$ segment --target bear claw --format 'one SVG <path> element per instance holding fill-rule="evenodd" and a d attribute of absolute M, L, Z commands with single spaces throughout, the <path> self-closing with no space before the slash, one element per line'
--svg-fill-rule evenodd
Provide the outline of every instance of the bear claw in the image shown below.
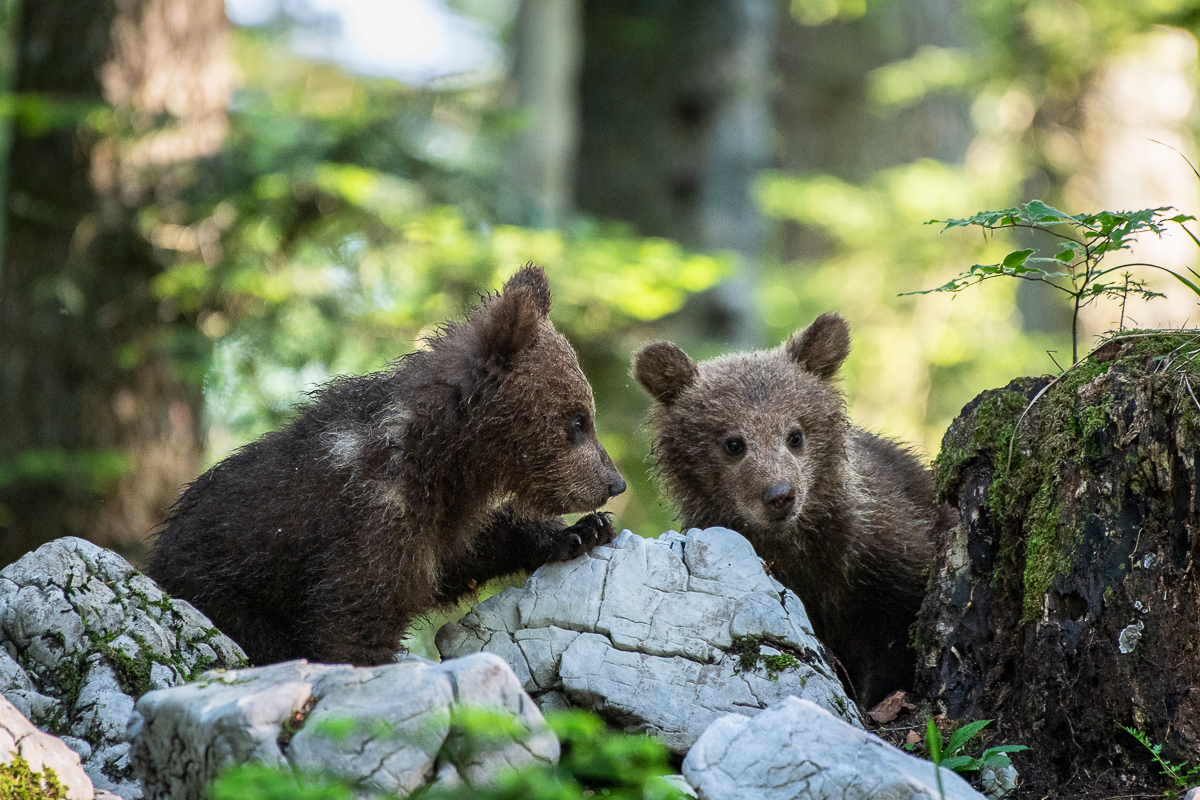
<path fill-rule="evenodd" d="M 557 541 L 552 545 L 553 553 L 552 560 L 571 560 L 589 551 L 594 547 L 611 542 L 615 537 L 615 529 L 607 512 L 596 512 L 582 517 L 572 525 L 560 532 Z"/>

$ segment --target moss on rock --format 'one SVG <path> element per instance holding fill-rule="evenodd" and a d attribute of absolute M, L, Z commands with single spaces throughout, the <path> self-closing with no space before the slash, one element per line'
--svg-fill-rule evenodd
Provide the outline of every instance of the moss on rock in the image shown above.
<path fill-rule="evenodd" d="M 0 763 L 0 797 L 4 800 L 66 800 L 67 790 L 61 784 L 53 769 L 49 767 L 40 772 L 34 772 L 29 765 L 20 755 L 13 752 L 10 763 Z"/>

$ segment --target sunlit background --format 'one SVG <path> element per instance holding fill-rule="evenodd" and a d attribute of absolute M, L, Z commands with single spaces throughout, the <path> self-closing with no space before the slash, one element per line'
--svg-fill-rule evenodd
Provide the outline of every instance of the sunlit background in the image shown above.
<path fill-rule="evenodd" d="M 47 4 L 0 0 L 6 204 L 0 323 L 0 564 L 60 534 L 84 535 L 136 558 L 182 485 L 237 447 L 284 422 L 306 393 L 334 375 L 375 370 L 416 347 L 441 321 L 457 317 L 527 260 L 545 265 L 553 284 L 555 324 L 571 339 L 596 390 L 601 437 L 631 485 L 611 506 L 621 525 L 651 537 L 675 524 L 648 475 L 647 399 L 629 377 L 630 355 L 647 341 L 671 338 L 699 359 L 738 348 L 772 346 L 828 309 L 852 323 L 855 347 L 843 374 L 851 415 L 859 424 L 918 445 L 932 461 L 948 422 L 981 390 L 1070 365 L 1070 307 L 1045 287 L 997 280 L 959 294 L 906 295 L 1037 241 L 1036 234 L 993 238 L 925 223 L 1040 199 L 1070 213 L 1165 206 L 1200 212 L 1196 164 L 1197 0 L 791 0 L 228 0 L 94 0 L 64 13 Z M 1195 325 L 1197 297 L 1166 278 L 1145 274 L 1167 298 L 1085 308 L 1081 351 L 1108 329 Z M 1178 229 L 1128 255 L 1183 271 L 1200 263 L 1196 243 Z"/>

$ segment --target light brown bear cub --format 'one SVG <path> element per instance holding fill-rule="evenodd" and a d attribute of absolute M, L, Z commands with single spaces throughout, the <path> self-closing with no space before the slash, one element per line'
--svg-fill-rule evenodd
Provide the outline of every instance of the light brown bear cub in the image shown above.
<path fill-rule="evenodd" d="M 935 515 L 932 476 L 908 448 L 851 425 L 845 415 L 843 394 L 832 381 L 850 351 L 849 327 L 842 317 L 828 312 L 776 349 L 727 355 L 698 364 L 668 341 L 648 345 L 635 356 L 635 378 L 657 401 L 651 415 L 657 471 L 667 493 L 679 507 L 682 524 L 689 527 L 725 526 L 746 535 L 775 576 L 803 600 L 817 634 L 843 664 L 858 703 L 869 708 L 894 689 L 911 687 L 915 666 L 907 635 L 924 595 Z"/>
<path fill-rule="evenodd" d="M 320 390 L 289 425 L 248 445 L 195 480 L 173 507 L 144 569 L 172 595 L 191 601 L 260 664 L 294 658 L 371 665 L 392 661 L 407 623 L 438 605 L 452 602 L 490 578 L 572 558 L 614 536 L 606 515 L 590 513 L 569 527 L 558 515 L 593 511 L 626 486 L 595 434 L 593 394 L 572 348 L 549 321 L 550 291 L 542 269 L 527 265 L 462 323 L 449 323 L 425 350 L 404 357 L 384 372 L 338 379 Z"/>

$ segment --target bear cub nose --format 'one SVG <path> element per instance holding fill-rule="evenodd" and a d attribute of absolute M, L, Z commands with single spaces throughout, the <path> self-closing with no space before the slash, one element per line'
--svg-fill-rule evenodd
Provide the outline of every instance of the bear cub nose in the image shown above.
<path fill-rule="evenodd" d="M 773 518 L 780 519 L 786 517 L 795 504 L 795 489 L 789 484 L 783 483 L 768 487 L 763 494 L 763 501 L 767 508 L 768 512 Z"/>
<path fill-rule="evenodd" d="M 609 493 L 609 497 L 614 497 L 623 493 L 626 489 L 626 483 L 621 475 L 617 475 L 616 479 L 610 483 L 608 489 Z"/>

